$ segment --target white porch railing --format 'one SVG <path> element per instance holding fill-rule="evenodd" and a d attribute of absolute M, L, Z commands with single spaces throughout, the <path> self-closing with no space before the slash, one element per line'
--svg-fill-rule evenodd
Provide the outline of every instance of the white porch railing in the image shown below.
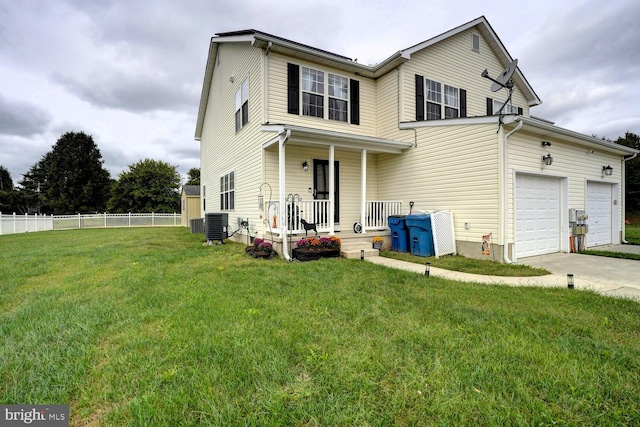
<path fill-rule="evenodd" d="M 306 222 L 316 224 L 318 232 L 329 232 L 329 221 L 333 220 L 333 214 L 329 209 L 329 200 L 310 200 L 308 201 L 285 202 L 285 214 L 287 229 L 289 233 L 296 234 L 304 233 L 305 231 L 301 221 L 303 218 Z M 375 230 L 388 228 L 388 216 L 402 214 L 402 202 L 398 201 L 367 201 L 365 208 L 365 224 L 363 224 L 365 230 Z M 280 214 L 278 202 L 273 202 L 269 204 L 267 211 L 267 218 L 272 231 L 280 233 Z"/>
<path fill-rule="evenodd" d="M 293 202 L 289 201 L 285 203 L 285 214 L 287 230 L 289 234 L 298 234 L 305 232 L 301 219 L 311 224 L 315 224 L 318 232 L 329 232 L 329 221 L 333 219 L 333 213 L 329 211 L 329 200 L 309 200 L 307 201 L 297 201 Z M 272 230 L 281 233 L 279 202 L 273 202 L 269 204 L 268 217 Z"/>
<path fill-rule="evenodd" d="M 402 215 L 402 201 L 366 201 L 365 212 L 365 222 L 363 226 L 365 230 L 375 230 L 388 228 L 388 217 L 391 215 Z"/>

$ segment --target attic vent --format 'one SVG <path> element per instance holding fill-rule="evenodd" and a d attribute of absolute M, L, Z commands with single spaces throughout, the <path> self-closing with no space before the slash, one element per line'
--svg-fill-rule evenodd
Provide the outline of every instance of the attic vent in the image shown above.
<path fill-rule="evenodd" d="M 478 52 L 480 51 L 480 38 L 478 34 L 472 34 L 472 50 Z"/>

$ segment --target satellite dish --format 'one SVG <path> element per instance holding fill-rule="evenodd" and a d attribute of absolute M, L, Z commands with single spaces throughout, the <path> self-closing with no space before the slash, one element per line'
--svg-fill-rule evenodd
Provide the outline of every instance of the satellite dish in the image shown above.
<path fill-rule="evenodd" d="M 496 92 L 503 88 L 509 88 L 513 87 L 513 83 L 511 79 L 517 67 L 518 60 L 514 59 L 495 80 L 488 75 L 488 71 L 486 69 L 482 72 L 481 76 L 489 79 L 494 82 L 491 87 L 491 92 Z"/>

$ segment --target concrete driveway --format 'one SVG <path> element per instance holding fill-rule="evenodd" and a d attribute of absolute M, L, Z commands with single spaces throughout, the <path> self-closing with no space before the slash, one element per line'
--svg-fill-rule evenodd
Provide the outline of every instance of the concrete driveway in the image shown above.
<path fill-rule="evenodd" d="M 604 257 L 571 253 L 556 253 L 540 256 L 524 258 L 517 262 L 521 264 L 545 268 L 553 274 L 566 277 L 569 272 L 573 274 L 576 288 L 592 289 L 605 295 L 630 297 L 636 299 L 640 299 L 640 261 Z M 640 245 L 611 245 L 596 248 L 602 250 L 616 252 L 623 252 L 640 254 Z"/>

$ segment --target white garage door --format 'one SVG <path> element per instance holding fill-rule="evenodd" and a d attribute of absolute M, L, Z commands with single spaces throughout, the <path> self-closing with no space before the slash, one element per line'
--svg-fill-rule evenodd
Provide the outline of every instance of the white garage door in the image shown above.
<path fill-rule="evenodd" d="M 561 187 L 559 179 L 518 174 L 516 178 L 516 192 L 515 196 L 516 254 L 518 258 L 557 252 L 560 252 L 560 201 Z"/>
<path fill-rule="evenodd" d="M 610 244 L 612 243 L 612 184 L 594 182 L 587 182 L 586 212 L 588 216 L 587 223 L 589 227 L 588 233 L 586 237 L 586 245 L 589 247 Z"/>

